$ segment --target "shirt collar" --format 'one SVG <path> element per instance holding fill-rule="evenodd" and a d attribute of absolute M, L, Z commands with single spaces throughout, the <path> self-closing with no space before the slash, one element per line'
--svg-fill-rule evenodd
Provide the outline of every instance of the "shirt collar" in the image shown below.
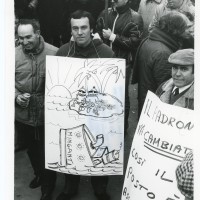
<path fill-rule="evenodd" d="M 179 94 L 187 89 L 192 85 L 193 85 L 194 82 L 190 83 L 190 84 L 180 88 L 178 88 L 179 90 Z M 172 94 L 174 92 L 177 87 L 175 85 L 172 91 Z"/>
<path fill-rule="evenodd" d="M 23 48 L 24 53 L 31 55 L 35 55 L 39 54 L 43 51 L 44 47 L 44 40 L 42 36 L 40 36 L 39 40 L 39 44 L 38 48 L 33 50 L 29 51 Z"/>

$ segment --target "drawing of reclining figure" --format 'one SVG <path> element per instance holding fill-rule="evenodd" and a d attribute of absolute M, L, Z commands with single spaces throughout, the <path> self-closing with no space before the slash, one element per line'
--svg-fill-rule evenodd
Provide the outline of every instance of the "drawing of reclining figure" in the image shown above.
<path fill-rule="evenodd" d="M 85 88 L 83 87 L 80 89 L 79 89 L 75 99 L 72 100 L 72 104 L 70 104 L 71 109 L 76 109 L 76 106 L 78 106 L 78 112 L 83 111 L 86 109 L 86 112 L 89 113 L 94 106 L 95 108 L 95 104 L 91 101 L 96 101 L 96 99 L 94 99 L 98 93 L 98 92 L 95 87 L 94 85 L 93 87 L 90 91 L 86 92 Z"/>
<path fill-rule="evenodd" d="M 96 166 L 100 164 L 101 164 L 105 165 L 113 162 L 119 160 L 119 156 L 120 150 L 113 150 L 109 152 L 109 150 L 107 146 L 102 146 L 104 143 L 104 138 L 103 134 L 101 134 L 96 136 L 96 142 L 94 143 L 90 142 L 92 143 L 90 144 L 93 149 L 95 149 L 95 153 L 91 156 L 93 161 L 93 164 Z"/>
<path fill-rule="evenodd" d="M 86 102 L 86 89 L 85 91 L 84 87 L 83 87 L 79 89 L 75 99 L 72 101 L 71 107 L 75 107 L 77 103 L 79 106 L 79 111 L 81 109 L 82 111 L 81 107 L 85 107 L 84 106 Z"/>

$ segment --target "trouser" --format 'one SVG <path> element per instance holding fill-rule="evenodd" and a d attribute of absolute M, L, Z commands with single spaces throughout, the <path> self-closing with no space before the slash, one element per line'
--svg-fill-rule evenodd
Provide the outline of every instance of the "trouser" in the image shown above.
<path fill-rule="evenodd" d="M 17 126 L 16 123 L 18 122 L 15 122 L 15 151 L 16 151 L 20 150 L 25 149 L 27 148 L 26 135 L 25 133 L 24 135 L 24 131 L 19 131 Z"/>
<path fill-rule="evenodd" d="M 31 163 L 34 173 L 36 176 L 40 176 L 41 180 L 41 187 L 42 189 L 46 187 L 52 187 L 53 189 L 56 179 L 56 172 L 49 170 L 45 169 L 45 158 L 44 139 L 44 126 L 39 126 L 35 127 L 18 122 L 16 122 L 16 125 L 19 132 L 24 132 L 26 136 L 27 148 L 28 148 L 27 153 Z"/>
<path fill-rule="evenodd" d="M 129 113 L 130 107 L 129 91 L 129 84 L 131 72 L 131 67 L 129 66 L 128 65 L 126 69 L 126 73 L 125 88 L 125 111 L 124 124 L 125 122 L 124 127 L 124 132 L 125 136 L 127 134 L 127 130 L 129 125 L 128 124 Z"/>
<path fill-rule="evenodd" d="M 78 175 L 65 174 L 65 187 L 64 192 L 69 194 L 73 194 L 77 193 L 79 185 L 80 180 L 80 176 Z M 91 183 L 95 194 L 100 194 L 105 193 L 107 188 L 108 182 L 108 176 L 91 176 Z"/>

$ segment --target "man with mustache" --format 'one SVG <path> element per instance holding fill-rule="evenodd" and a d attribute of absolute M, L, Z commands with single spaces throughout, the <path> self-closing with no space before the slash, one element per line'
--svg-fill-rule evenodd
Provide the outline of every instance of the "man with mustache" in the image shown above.
<path fill-rule="evenodd" d="M 172 74 L 172 78 L 167 81 L 159 86 L 159 87 L 156 92 L 156 93 L 162 101 L 173 105 L 190 109 L 194 110 L 194 49 L 182 49 L 184 50 L 179 50 L 169 56 L 171 57 L 168 58 L 168 62 L 172 64 L 172 68 L 171 72 Z"/>

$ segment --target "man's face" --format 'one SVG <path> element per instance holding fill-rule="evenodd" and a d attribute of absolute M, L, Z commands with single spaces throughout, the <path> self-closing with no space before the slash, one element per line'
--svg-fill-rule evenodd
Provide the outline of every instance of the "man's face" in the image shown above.
<path fill-rule="evenodd" d="M 40 37 L 39 31 L 34 32 L 33 28 L 31 24 L 26 24 L 28 25 L 19 25 L 18 30 L 18 36 L 20 44 L 24 47 L 23 48 L 29 51 L 33 50 L 38 48 L 39 44 L 39 35 Z"/>
<path fill-rule="evenodd" d="M 188 38 L 194 37 L 194 24 L 193 24 L 189 26 L 188 26 L 185 31 L 186 32 L 182 33 L 180 37 L 186 39 L 190 39 Z"/>
<path fill-rule="evenodd" d="M 91 40 L 91 34 L 92 30 L 90 28 L 89 19 L 86 17 L 82 17 L 84 18 L 77 19 L 73 19 L 72 17 L 71 22 L 72 35 L 74 39 L 78 46 L 86 47 L 90 42 Z"/>
<path fill-rule="evenodd" d="M 194 37 L 194 22 L 189 20 L 187 16 L 183 14 L 181 14 L 181 15 L 185 21 L 187 25 L 187 27 L 184 32 L 179 36 L 186 39 L 193 37 Z"/>
<path fill-rule="evenodd" d="M 172 76 L 174 84 L 176 87 L 180 88 L 188 85 L 194 81 L 194 77 L 193 66 L 191 65 L 174 65 L 172 68 Z"/>
<path fill-rule="evenodd" d="M 187 27 L 185 31 L 184 30 L 184 34 L 183 32 L 180 37 L 185 38 L 183 39 L 187 39 L 191 37 L 194 37 L 194 23 L 189 21 L 188 19 Z"/>
<path fill-rule="evenodd" d="M 112 0 L 114 5 L 114 7 L 120 7 L 125 5 L 128 1 L 129 0 Z"/>
<path fill-rule="evenodd" d="M 183 0 L 168 0 L 168 7 L 173 9 L 180 8 L 181 4 L 182 6 Z"/>

